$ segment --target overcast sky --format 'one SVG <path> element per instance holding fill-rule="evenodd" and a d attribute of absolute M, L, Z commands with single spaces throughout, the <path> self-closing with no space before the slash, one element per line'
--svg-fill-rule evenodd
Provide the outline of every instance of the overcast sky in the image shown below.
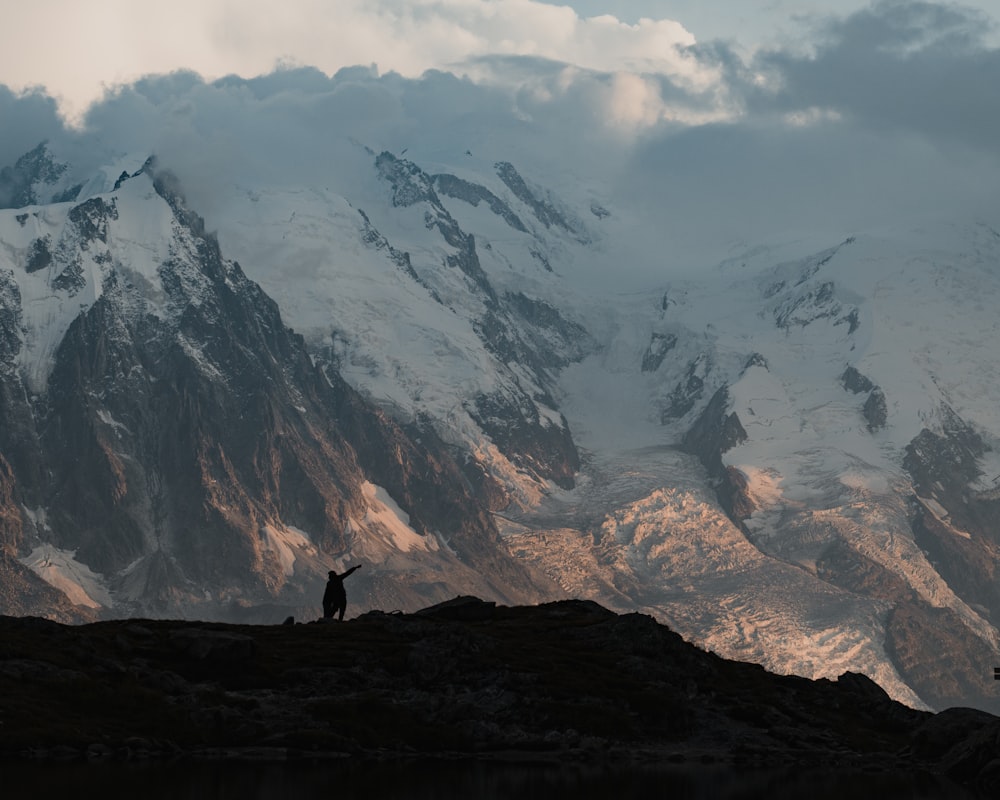
<path fill-rule="evenodd" d="M 497 143 L 496 159 L 535 159 L 548 173 L 592 171 L 682 238 L 758 237 L 809 225 L 850 233 L 862 222 L 948 212 L 997 223 L 1000 200 L 1000 0 L 974 0 L 960 4 L 914 0 L 663 0 L 576 0 L 570 5 L 538 0 L 174 0 L 170 3 L 133 0 L 37 0 L 6 5 L 0 36 L 0 94 L 0 167 L 44 138 L 171 155 L 191 183 L 227 169 L 234 174 L 265 165 L 310 180 L 332 133 L 355 137 L 371 145 L 428 153 L 435 146 Z M 65 131 L 60 115 L 69 117 L 78 130 Z"/>
<path fill-rule="evenodd" d="M 846 16 L 868 5 L 864 0 L 501 0 L 265 0 L 173 0 L 169 3 L 144 0 L 36 0 L 5 4 L 0 35 L 0 82 L 15 89 L 41 85 L 58 98 L 65 112 L 76 116 L 108 87 L 132 81 L 142 75 L 187 68 L 213 79 L 231 73 L 249 77 L 267 72 L 280 62 L 314 66 L 329 74 L 344 66 L 375 63 L 383 73 L 393 69 L 413 78 L 428 68 L 456 65 L 474 56 L 498 54 L 539 55 L 588 68 L 653 70 L 675 75 L 685 69 L 672 47 L 721 40 L 744 51 L 799 43 L 832 15 Z M 969 0 L 964 5 L 995 17 L 1000 13 L 1000 0 Z"/>

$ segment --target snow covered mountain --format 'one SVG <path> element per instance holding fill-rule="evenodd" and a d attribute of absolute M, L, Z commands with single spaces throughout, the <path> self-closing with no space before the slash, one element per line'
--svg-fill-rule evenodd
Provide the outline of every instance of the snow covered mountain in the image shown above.
<path fill-rule="evenodd" d="M 990 346 L 1000 285 L 1000 234 L 985 224 L 947 223 L 741 248 L 716 267 L 678 273 L 613 189 L 540 174 L 462 149 L 409 156 L 343 142 L 332 145 L 338 170 L 313 186 L 292 180 L 218 186 L 208 232 L 167 170 L 141 153 L 84 176 L 42 146 L 0 175 L 8 209 L 0 212 L 0 524 L 7 613 L 186 613 L 248 619 L 315 607 L 325 570 L 362 559 L 370 568 L 352 579 L 354 607 L 401 608 L 467 591 L 506 601 L 570 594 L 662 618 L 690 640 L 721 654 L 812 677 L 864 671 L 899 699 L 918 706 L 975 705 L 1000 711 L 990 668 L 999 662 L 1000 472 L 1000 375 Z M 646 283 L 625 282 L 621 263 L 645 261 Z"/>
<path fill-rule="evenodd" d="M 591 454 L 588 485 L 549 500 L 518 522 L 515 539 L 526 557 L 544 565 L 558 546 L 571 556 L 549 572 L 566 585 L 600 591 L 606 601 L 649 608 L 690 638 L 727 655 L 814 677 L 836 675 L 852 663 L 910 704 L 998 706 L 989 668 L 996 659 L 996 566 L 1000 513 L 997 488 L 997 371 L 988 333 L 993 331 L 1000 237 L 985 225 L 941 225 L 918 230 L 871 233 L 814 252 L 800 244 L 753 251 L 732 259 L 695 281 L 676 281 L 644 296 L 623 298 L 619 318 L 632 314 L 605 351 L 569 368 L 563 374 L 564 412 L 583 451 Z M 631 418 L 612 427 L 599 410 L 617 405 Z M 581 548 L 578 529 L 593 531 L 594 543 Z"/>
<path fill-rule="evenodd" d="M 217 241 L 184 202 L 169 176 L 148 160 L 73 190 L 74 200 L 30 205 L 3 213 L 3 431 L 4 563 L 13 612 L 50 613 L 51 593 L 36 580 L 41 577 L 77 607 L 131 613 L 273 618 L 283 610 L 315 609 L 328 569 L 341 569 L 348 556 L 379 567 L 353 582 L 367 605 L 410 606 L 470 591 L 513 599 L 541 597 L 529 573 L 499 548 L 495 527 L 452 455 L 428 427 L 413 419 L 406 429 L 361 399 L 331 367 L 312 361 L 301 337 L 285 325 L 274 302 L 221 253 Z M 62 171 L 54 168 L 29 184 L 33 199 Z M 34 153 L 32 163 L 51 163 L 46 153 Z M 61 617 L 71 614 L 64 602 L 53 605 Z"/>

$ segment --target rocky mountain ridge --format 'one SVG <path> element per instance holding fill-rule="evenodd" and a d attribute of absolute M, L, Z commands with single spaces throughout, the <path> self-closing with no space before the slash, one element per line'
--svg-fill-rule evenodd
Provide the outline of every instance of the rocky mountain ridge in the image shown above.
<path fill-rule="evenodd" d="M 590 763 L 608 768 L 646 763 L 711 764 L 744 770 L 790 767 L 880 776 L 925 771 L 927 781 L 951 781 L 985 793 L 996 790 L 1000 769 L 995 752 L 1000 720 L 982 712 L 959 708 L 935 715 L 896 703 L 868 678 L 851 672 L 820 682 L 770 674 L 756 665 L 727 661 L 691 646 L 647 615 L 616 615 L 591 602 L 571 601 L 510 609 L 464 596 L 408 615 L 371 612 L 348 622 L 246 626 L 136 619 L 67 627 L 44 620 L 1 617 L 0 682 L 0 756 L 7 759 L 113 762 L 182 758 L 305 760 L 383 758 L 512 759 Z"/>

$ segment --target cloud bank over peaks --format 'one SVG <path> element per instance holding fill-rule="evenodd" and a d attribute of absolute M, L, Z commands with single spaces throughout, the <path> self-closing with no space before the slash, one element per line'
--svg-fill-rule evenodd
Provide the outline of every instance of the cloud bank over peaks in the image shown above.
<path fill-rule="evenodd" d="M 697 43 L 676 24 L 643 20 L 631 26 L 605 16 L 583 20 L 569 9 L 525 0 L 337 3 L 341 17 L 359 23 L 348 31 L 334 32 L 316 2 L 299 1 L 286 18 L 255 0 L 241 19 L 213 28 L 215 38 L 238 50 L 266 36 L 269 16 L 277 43 L 312 10 L 317 64 L 210 80 L 195 70 L 153 75 L 116 87 L 91 107 L 77 129 L 63 125 L 52 98 L 38 92 L 19 94 L 0 88 L 0 168 L 45 138 L 66 152 L 154 153 L 179 175 L 193 204 L 210 222 L 214 206 L 234 184 L 274 183 L 334 188 L 362 182 L 358 146 L 402 152 L 429 170 L 463 164 L 489 172 L 496 161 L 507 161 L 556 192 L 585 185 L 658 239 L 648 244 L 670 262 L 710 263 L 741 242 L 757 243 L 807 230 L 841 238 L 877 226 L 948 213 L 1000 225 L 1000 107 L 991 95 L 1000 71 L 1000 57 L 983 14 L 952 5 L 884 0 L 844 18 L 828 18 L 793 49 L 764 49 L 749 57 L 724 42 Z M 320 46 L 352 64 L 372 65 L 368 35 L 399 43 L 400 71 L 385 71 L 384 65 L 333 68 L 321 59 Z M 452 66 L 409 75 L 426 64 L 406 60 L 431 53 L 437 40 Z"/>
<path fill-rule="evenodd" d="M 1000 75 L 1000 51 L 990 38 L 997 30 L 996 23 L 981 12 L 953 5 L 907 0 L 884 0 L 843 19 L 828 19 L 808 52 L 772 51 L 760 54 L 755 65 L 759 74 L 773 76 L 774 84 L 765 91 L 747 93 L 759 112 L 771 108 L 789 112 L 818 107 L 845 116 L 872 130 L 908 131 L 939 141 L 962 143 L 1000 154 L 1000 110 L 995 87 Z"/>
<path fill-rule="evenodd" d="M 40 84 L 60 100 L 65 111 L 75 118 L 108 87 L 132 82 L 143 75 L 187 69 L 212 78 L 233 74 L 248 77 L 269 73 L 278 64 L 313 66 L 329 75 L 348 65 L 376 63 L 379 70 L 415 78 L 430 69 L 448 69 L 461 74 L 462 65 L 483 55 L 535 56 L 590 70 L 658 73 L 692 89 L 704 91 L 715 77 L 686 51 L 696 40 L 680 23 L 669 19 L 642 19 L 630 25 L 608 15 L 582 18 L 572 8 L 528 0 L 314 0 L 286 0 L 280 4 L 267 0 L 176 0 L 169 4 L 137 4 L 129 0 L 93 0 L 85 5 L 63 0 L 41 0 L 12 8 L 0 33 L 0 77 L 16 89 Z M 45 31 L 43 42 L 25 33 Z"/>

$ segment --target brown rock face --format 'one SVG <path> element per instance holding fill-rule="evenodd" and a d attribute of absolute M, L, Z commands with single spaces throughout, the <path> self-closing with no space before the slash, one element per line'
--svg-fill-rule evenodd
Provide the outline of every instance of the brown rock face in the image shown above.
<path fill-rule="evenodd" d="M 274 302 L 232 262 L 226 260 L 201 220 L 186 207 L 169 176 L 155 175 L 154 187 L 173 212 L 171 256 L 157 266 L 166 297 L 157 297 L 159 313 L 150 312 L 147 290 L 126 263 L 107 271 L 99 298 L 74 320 L 58 348 L 45 392 L 31 401 L 16 371 L 7 366 L 0 377 L 0 549 L 11 557 L 25 555 L 29 537 L 68 550 L 137 604 L 119 611 L 159 616 L 206 602 L 309 605 L 310 579 L 323 574 L 320 561 L 345 555 L 351 549 L 351 522 L 367 514 L 362 485 L 368 481 L 386 489 L 407 515 L 418 535 L 444 535 L 458 560 L 468 560 L 506 598 L 531 589 L 531 577 L 502 552 L 484 502 L 470 492 L 452 455 L 429 430 L 406 430 L 359 397 L 331 368 L 314 364 L 301 337 L 286 327 Z M 268 526 L 306 530 L 318 550 L 317 565 L 291 577 L 265 542 Z M 106 252 L 116 212 L 115 204 L 87 202 L 69 213 L 82 250 Z M 0 613 L 45 613 L 36 580 L 12 559 L 6 566 L 11 582 Z M 23 507 L 46 509 L 45 527 L 25 529 Z M 16 336 L 18 304 L 0 312 L 0 327 L 9 316 Z M 73 260 L 63 247 L 52 257 Z"/>
<path fill-rule="evenodd" d="M 746 441 L 747 435 L 737 414 L 726 412 L 729 401 L 728 388 L 724 386 L 717 390 L 705 408 L 685 435 L 682 444 L 682 449 L 697 456 L 716 483 L 716 491 L 721 507 L 734 522 L 742 528 L 744 522 L 756 508 L 747 491 L 746 477 L 736 469 L 723 465 L 722 454 L 736 445 Z"/>
<path fill-rule="evenodd" d="M 935 708 L 974 704 L 978 707 L 1000 713 L 1000 686 L 993 679 L 992 669 L 996 662 L 996 654 L 987 644 L 973 634 L 950 609 L 934 608 L 923 602 L 909 601 L 898 604 L 890 614 L 887 625 L 886 649 L 897 669 L 925 702 Z"/>

